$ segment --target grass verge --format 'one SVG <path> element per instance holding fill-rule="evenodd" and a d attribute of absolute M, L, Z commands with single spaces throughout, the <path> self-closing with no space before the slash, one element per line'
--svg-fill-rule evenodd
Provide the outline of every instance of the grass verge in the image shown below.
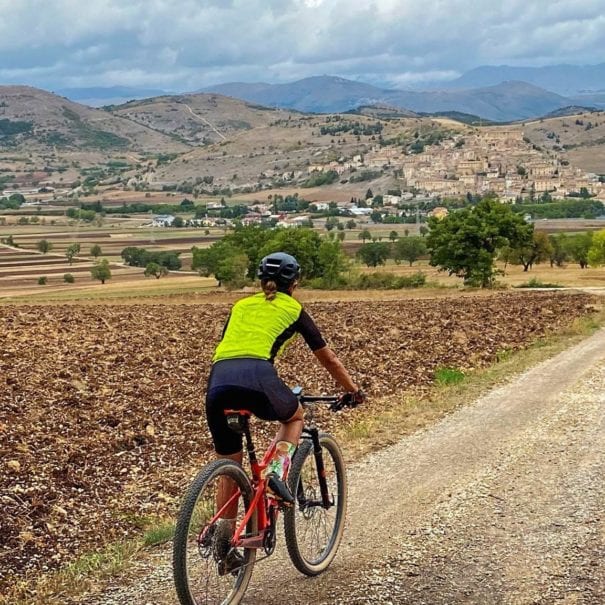
<path fill-rule="evenodd" d="M 97 552 L 85 553 L 60 570 L 31 581 L 27 578 L 16 584 L 5 594 L 0 596 L 0 605 L 31 605 L 33 601 L 47 605 L 64 605 L 68 596 L 80 595 L 92 591 L 106 580 L 128 569 L 143 550 L 169 542 L 173 538 L 175 527 L 174 521 L 167 519 L 141 519 L 140 523 L 145 532 L 140 539 L 133 539 L 114 543 Z"/>
<path fill-rule="evenodd" d="M 337 431 L 336 435 L 346 453 L 348 463 L 354 462 L 368 453 L 385 447 L 418 430 L 429 426 L 468 402 L 474 401 L 496 386 L 506 383 L 525 370 L 580 342 L 605 324 L 605 310 L 601 309 L 594 315 L 577 320 L 567 329 L 540 339 L 523 351 L 513 352 L 507 349 L 498 353 L 496 361 L 492 366 L 469 373 L 450 368 L 440 368 L 436 373 L 436 385 L 425 396 L 417 397 L 411 395 L 389 396 L 358 409 L 349 422 Z M 49 605 L 64 605 L 70 596 L 93 592 L 99 589 L 108 578 L 128 571 L 137 559 L 144 556 L 153 547 L 172 540 L 174 523 L 166 518 L 141 521 L 142 538 L 111 545 L 99 552 L 84 554 L 65 568 L 36 580 L 26 578 L 0 597 L 0 605 L 28 605 L 33 602 Z"/>

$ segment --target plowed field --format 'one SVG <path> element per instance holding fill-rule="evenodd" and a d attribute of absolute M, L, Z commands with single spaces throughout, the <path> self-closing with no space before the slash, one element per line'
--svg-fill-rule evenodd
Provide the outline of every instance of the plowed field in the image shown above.
<path fill-rule="evenodd" d="M 208 459 L 211 445 L 203 419 L 203 396 L 211 354 L 228 313 L 229 305 L 163 305 L 117 306 L 0 306 L 0 587 L 31 571 L 45 571 L 110 541 L 139 533 L 144 518 L 173 514 L 177 500 L 195 467 Z M 503 350 L 516 350 L 590 312 L 590 296 L 555 293 L 508 293 L 476 298 L 330 303 L 317 303 L 305 305 L 352 374 L 364 385 L 378 407 L 382 396 L 427 389 L 433 383 L 435 368 L 446 366 L 466 370 L 491 364 Z M 335 386 L 299 342 L 279 362 L 281 374 L 290 383 L 304 384 L 307 391 L 336 391 Z M 343 421 L 332 416 L 331 424 Z"/>

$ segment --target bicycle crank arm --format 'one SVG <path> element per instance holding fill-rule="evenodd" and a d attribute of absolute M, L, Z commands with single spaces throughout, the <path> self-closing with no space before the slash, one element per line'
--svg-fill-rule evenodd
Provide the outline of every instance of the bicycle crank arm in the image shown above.
<path fill-rule="evenodd" d="M 238 548 L 245 548 L 256 549 L 263 548 L 265 539 L 266 530 L 263 531 L 256 535 L 248 537 L 241 537 L 238 542 L 235 546 Z"/>

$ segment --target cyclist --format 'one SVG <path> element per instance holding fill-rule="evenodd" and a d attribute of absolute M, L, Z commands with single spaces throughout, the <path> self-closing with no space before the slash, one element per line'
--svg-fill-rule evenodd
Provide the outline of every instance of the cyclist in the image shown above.
<path fill-rule="evenodd" d="M 215 351 L 207 390 L 206 407 L 207 419 L 217 456 L 242 462 L 242 436 L 228 428 L 224 409 L 247 409 L 260 418 L 281 423 L 277 436 L 276 453 L 267 470 L 267 487 L 277 499 L 290 506 L 294 500 L 284 479 L 303 428 L 303 411 L 296 397 L 278 376 L 273 364 L 274 360 L 297 334 L 301 334 L 315 356 L 355 403 L 361 403 L 365 397 L 334 352 L 329 348 L 312 319 L 292 295 L 300 276 L 300 265 L 293 256 L 279 251 L 262 258 L 257 272 L 263 292 L 235 302 L 223 331 L 222 338 Z M 232 493 L 232 487 L 224 485 L 218 497 L 220 503 L 226 502 Z M 224 519 L 235 518 L 235 511 L 225 511 Z"/>

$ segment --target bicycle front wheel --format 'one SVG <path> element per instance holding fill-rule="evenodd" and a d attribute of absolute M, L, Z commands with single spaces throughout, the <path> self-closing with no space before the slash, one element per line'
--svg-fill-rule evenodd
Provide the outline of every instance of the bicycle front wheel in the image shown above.
<path fill-rule="evenodd" d="M 288 478 L 289 487 L 296 500 L 295 504 L 284 513 L 285 536 L 288 552 L 293 563 L 300 572 L 310 576 L 315 576 L 326 570 L 335 556 L 343 534 L 347 499 L 347 486 L 344 462 L 339 446 L 333 437 L 327 434 L 320 433 L 319 437 L 330 503 L 326 507 L 322 500 L 319 481 L 319 474 L 311 440 L 305 439 L 298 448 L 294 456 Z"/>
<path fill-rule="evenodd" d="M 183 501 L 176 525 L 173 547 L 173 569 L 176 591 L 181 605 L 234 605 L 240 602 L 249 583 L 256 556 L 256 549 L 234 549 L 230 543 L 234 527 L 239 525 L 252 501 L 253 493 L 249 479 L 241 465 L 229 460 L 216 460 L 202 469 L 193 482 Z M 224 496 L 226 489 L 228 494 L 237 491 L 239 495 L 221 518 L 216 518 L 219 512 L 217 504 Z M 246 534 L 257 533 L 257 517 L 255 512 L 247 524 Z"/>

